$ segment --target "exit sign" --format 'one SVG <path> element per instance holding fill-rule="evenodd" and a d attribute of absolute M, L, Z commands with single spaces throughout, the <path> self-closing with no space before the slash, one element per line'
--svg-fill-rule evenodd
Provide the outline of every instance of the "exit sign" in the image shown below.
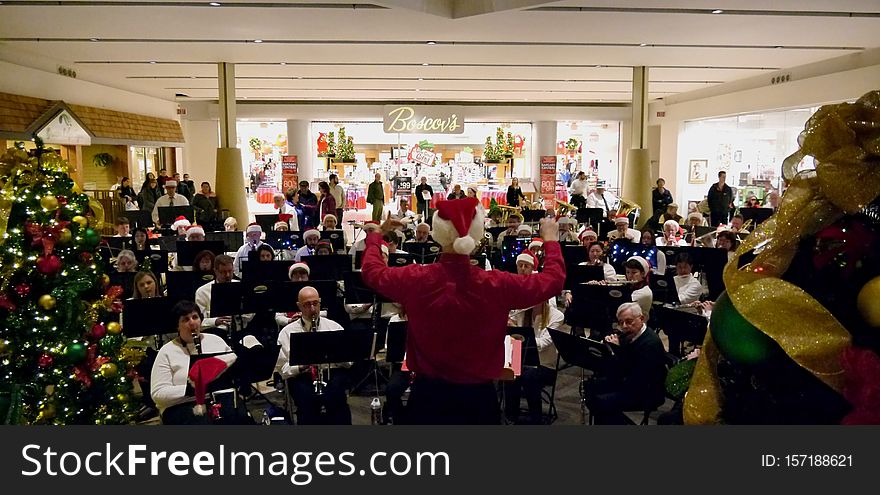
<path fill-rule="evenodd" d="M 665 117 L 666 112 L 664 111 L 657 111 L 656 113 L 656 117 Z"/>

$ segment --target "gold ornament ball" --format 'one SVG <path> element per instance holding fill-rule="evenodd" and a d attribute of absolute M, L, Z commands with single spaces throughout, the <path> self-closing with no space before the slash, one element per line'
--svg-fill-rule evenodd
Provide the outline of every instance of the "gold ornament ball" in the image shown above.
<path fill-rule="evenodd" d="M 40 204 L 44 209 L 49 210 L 56 210 L 59 204 L 57 198 L 52 194 L 42 196 L 40 200 Z"/>
<path fill-rule="evenodd" d="M 88 225 L 88 221 L 85 217 L 80 215 L 77 215 L 72 218 L 72 221 L 76 223 L 82 228 L 86 228 Z"/>
<path fill-rule="evenodd" d="M 111 335 L 115 335 L 119 334 L 122 330 L 121 325 L 117 322 L 111 322 L 107 323 L 105 328 L 107 333 Z"/>
<path fill-rule="evenodd" d="M 52 296 L 48 294 L 43 294 L 38 300 L 39 306 L 45 310 L 51 310 L 55 308 L 56 304 L 56 299 Z"/>
<path fill-rule="evenodd" d="M 111 362 L 109 362 L 102 365 L 99 370 L 100 374 L 105 378 L 111 378 L 115 377 L 118 371 L 117 365 Z"/>
<path fill-rule="evenodd" d="M 123 403 L 128 402 L 129 398 L 127 394 L 121 393 L 116 395 L 116 398 L 118 402 L 122 402 Z"/>
<path fill-rule="evenodd" d="M 64 228 L 60 230 L 58 237 L 58 241 L 61 245 L 65 245 L 69 244 L 72 240 L 72 232 L 68 228 Z"/>
<path fill-rule="evenodd" d="M 874 328 L 880 328 L 880 300 L 880 276 L 872 279 L 865 284 L 860 291 L 857 297 L 857 307 L 862 317 L 868 325 Z"/>

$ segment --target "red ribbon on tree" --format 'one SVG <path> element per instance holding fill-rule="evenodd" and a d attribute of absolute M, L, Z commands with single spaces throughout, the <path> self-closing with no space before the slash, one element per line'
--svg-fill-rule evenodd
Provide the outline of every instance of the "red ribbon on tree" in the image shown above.
<path fill-rule="evenodd" d="M 110 358 L 101 356 L 97 356 L 97 344 L 93 344 L 88 347 L 87 354 L 87 358 L 85 363 L 74 367 L 74 375 L 75 379 L 82 382 L 87 388 L 91 386 L 92 382 L 92 374 L 98 371 L 102 365 L 110 361 Z"/>
<path fill-rule="evenodd" d="M 62 230 L 69 225 L 70 221 L 59 221 L 55 223 L 57 224 L 44 226 L 33 222 L 26 222 L 25 229 L 27 235 L 31 240 L 31 247 L 43 247 L 43 255 L 47 256 L 53 253 L 55 244 Z"/>

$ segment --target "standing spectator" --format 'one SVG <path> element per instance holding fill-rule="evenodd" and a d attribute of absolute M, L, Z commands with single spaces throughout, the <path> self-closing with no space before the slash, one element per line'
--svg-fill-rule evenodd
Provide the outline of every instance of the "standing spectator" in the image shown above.
<path fill-rule="evenodd" d="M 193 197 L 191 204 L 195 207 L 197 218 L 200 223 L 215 222 L 219 219 L 219 205 L 216 195 L 212 190 L 209 182 L 201 182 L 201 191 Z"/>
<path fill-rule="evenodd" d="M 422 216 L 423 219 L 427 219 L 427 216 L 430 205 L 431 197 L 432 199 L 434 193 L 432 187 L 427 182 L 427 178 L 423 176 L 420 179 L 420 184 L 415 189 L 415 194 L 417 202 L 417 213 Z M 425 192 L 427 192 L 427 200 L 426 197 Z"/>
<path fill-rule="evenodd" d="M 337 203 L 335 198 L 331 193 L 330 186 L 326 181 L 321 181 L 318 185 L 320 196 L 318 211 L 318 221 L 322 223 L 324 219 L 327 215 L 335 215 Z"/>
<path fill-rule="evenodd" d="M 275 208 L 278 208 L 279 220 L 286 223 L 289 231 L 299 231 L 299 217 L 296 210 L 292 204 L 287 201 L 284 194 L 280 193 L 276 193 L 273 198 Z"/>
<path fill-rule="evenodd" d="M 586 203 L 586 196 L 588 185 L 586 175 L 582 170 L 577 175 L 575 180 L 573 180 L 569 190 L 570 196 L 569 203 L 573 206 L 579 208 L 585 207 Z"/>
<path fill-rule="evenodd" d="M 194 193 L 195 193 L 196 189 L 195 190 L 194 182 L 187 173 L 183 173 L 183 182 L 187 184 L 188 189 Z"/>
<path fill-rule="evenodd" d="M 180 173 L 173 173 L 173 179 L 178 183 L 178 193 L 186 198 L 191 204 L 193 197 L 194 191 L 192 191 L 186 183 L 182 181 Z"/>
<path fill-rule="evenodd" d="M 342 222 L 345 204 L 345 195 L 343 187 L 339 184 L 339 180 L 337 174 L 330 174 L 329 178 L 330 192 L 332 195 L 336 202 L 336 210 L 335 215 L 339 222 Z"/>
<path fill-rule="evenodd" d="M 385 202 L 384 189 L 381 179 L 381 174 L 375 173 L 374 182 L 370 183 L 368 188 L 367 203 L 373 205 L 372 220 L 377 222 L 381 220 Z"/>
<path fill-rule="evenodd" d="M 511 184 L 508 188 L 506 196 L 507 205 L 512 207 L 516 207 L 520 206 L 520 199 L 525 199 L 525 198 L 520 187 L 518 178 L 514 177 L 512 180 Z"/>
<path fill-rule="evenodd" d="M 657 187 L 652 190 L 652 202 L 653 210 L 652 219 L 656 222 L 658 222 L 659 217 L 665 212 L 668 205 L 673 203 L 673 198 L 670 191 L 665 188 L 665 181 L 663 178 L 659 178 L 656 183 Z"/>
<path fill-rule="evenodd" d="M 161 195 L 158 183 L 158 179 L 154 177 L 148 179 L 142 188 L 138 196 L 138 201 L 141 211 L 147 211 L 152 212 L 155 204 Z"/>
<path fill-rule="evenodd" d="M 728 223 L 728 218 L 733 202 L 733 192 L 730 186 L 726 185 L 726 172 L 721 170 L 718 174 L 718 182 L 712 185 L 707 195 L 708 205 L 710 212 L 710 226 L 716 226 Z"/>
<path fill-rule="evenodd" d="M 319 224 L 316 220 L 318 199 L 314 193 L 310 191 L 308 181 L 302 180 L 299 184 L 299 199 L 298 204 L 303 213 L 299 216 L 302 220 L 300 223 L 300 228 L 305 230 L 305 227 L 314 227 Z"/>
<path fill-rule="evenodd" d="M 165 182 L 172 179 L 167 174 L 167 169 L 163 168 L 159 170 L 159 175 L 157 179 L 160 188 L 164 188 Z"/>
<path fill-rule="evenodd" d="M 133 201 L 137 199 L 136 193 L 130 184 L 130 179 L 127 177 L 123 177 L 120 182 L 119 186 L 117 190 L 118 197 L 126 203 Z"/>

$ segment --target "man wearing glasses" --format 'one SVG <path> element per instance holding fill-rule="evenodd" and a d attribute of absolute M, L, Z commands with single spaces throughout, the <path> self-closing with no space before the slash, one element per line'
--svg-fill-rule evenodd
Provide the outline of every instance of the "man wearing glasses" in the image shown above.
<path fill-rule="evenodd" d="M 616 312 L 619 329 L 617 333 L 604 338 L 613 352 L 606 370 L 596 379 L 588 383 L 585 394 L 587 406 L 596 424 L 629 424 L 623 411 L 643 411 L 652 410 L 664 403 L 664 385 L 667 371 L 665 363 L 665 351 L 662 343 L 655 331 L 646 326 L 644 313 L 637 303 L 629 302 L 621 305 Z"/>
<path fill-rule="evenodd" d="M 289 362 L 290 350 L 290 337 L 291 333 L 310 332 L 339 331 L 344 330 L 342 326 L 331 320 L 320 316 L 321 299 L 315 287 L 306 286 L 299 291 L 297 305 L 301 312 L 301 317 L 284 327 L 278 335 L 278 344 L 280 348 L 275 370 L 286 380 L 288 389 L 296 406 L 299 424 L 351 424 L 351 412 L 347 403 L 346 391 L 350 384 L 348 369 L 349 363 L 333 366 L 329 373 L 329 378 L 321 396 L 315 393 L 315 380 L 321 378 L 320 373 L 315 367 L 304 365 L 291 366 Z M 326 417 L 322 422 L 321 413 L 322 403 L 326 411 Z"/>

